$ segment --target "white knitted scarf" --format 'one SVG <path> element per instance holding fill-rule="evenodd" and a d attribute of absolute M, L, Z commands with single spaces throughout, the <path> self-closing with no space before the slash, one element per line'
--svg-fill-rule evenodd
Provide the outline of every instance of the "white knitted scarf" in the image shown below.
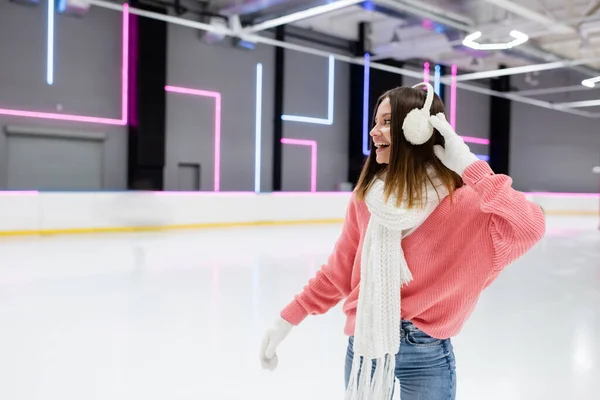
<path fill-rule="evenodd" d="M 436 188 L 429 183 L 424 190 L 423 207 L 408 209 L 404 200 L 400 207 L 396 206 L 396 197 L 391 196 L 386 204 L 384 197 L 384 182 L 378 178 L 367 193 L 365 201 L 371 214 L 362 248 L 360 285 L 354 339 L 354 358 L 349 382 L 345 397 L 346 400 L 391 400 L 394 384 L 395 358 L 400 346 L 401 310 L 401 286 L 412 280 L 412 275 L 405 259 L 401 243 L 403 232 L 409 234 L 424 222 L 448 193 L 446 188 L 437 179 L 432 179 Z M 359 371 L 363 364 L 365 373 Z M 372 364 L 375 372 L 370 374 Z"/>

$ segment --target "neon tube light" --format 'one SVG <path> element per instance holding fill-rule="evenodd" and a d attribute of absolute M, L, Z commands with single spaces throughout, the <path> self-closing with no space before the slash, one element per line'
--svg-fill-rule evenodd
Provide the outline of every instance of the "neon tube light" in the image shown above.
<path fill-rule="evenodd" d="M 565 198 L 600 198 L 600 193 L 574 193 L 562 192 L 564 193 L 558 192 L 525 192 L 525 194 L 533 196 L 542 197 Z"/>
<path fill-rule="evenodd" d="M 370 118 L 369 111 L 369 102 L 370 80 L 370 54 L 366 53 L 364 56 L 365 60 L 364 67 L 363 90 L 363 153 L 366 157 L 370 154 L 369 147 L 369 122 Z"/>
<path fill-rule="evenodd" d="M 435 65 L 434 70 L 434 90 L 437 95 L 440 96 L 440 91 L 441 87 L 440 86 L 441 70 L 441 66 L 439 65 Z"/>
<path fill-rule="evenodd" d="M 362 2 L 364 0 L 339 0 L 334 2 L 329 2 L 325 4 L 313 7 L 307 9 L 270 20 L 248 27 L 243 30 L 245 32 L 253 33 L 304 19 L 313 17 L 357 4 Z"/>
<path fill-rule="evenodd" d="M 92 117 L 78 115 L 60 114 L 52 113 L 34 112 L 22 110 L 4 109 L 0 109 L 0 115 L 4 115 L 20 117 L 35 118 L 73 122 L 78 122 L 99 124 L 112 125 L 126 125 L 126 122 L 121 119 L 115 119 Z"/>
<path fill-rule="evenodd" d="M 489 156 L 487 155 L 476 154 L 477 157 L 481 160 L 485 161 L 489 161 Z"/>
<path fill-rule="evenodd" d="M 329 63 L 328 86 L 328 107 L 327 118 L 319 118 L 302 116 L 292 115 L 282 115 L 281 118 L 285 121 L 289 121 L 309 123 L 325 125 L 332 125 L 334 121 L 334 115 L 333 117 L 334 107 L 334 88 L 335 76 L 334 72 L 335 68 L 335 59 L 333 56 L 329 56 Z"/>
<path fill-rule="evenodd" d="M 427 83 L 429 83 L 430 79 L 430 64 L 429 62 L 425 62 L 424 64 L 423 81 Z"/>
<path fill-rule="evenodd" d="M 46 80 L 48 85 L 53 85 L 54 75 L 54 43 L 55 35 L 54 31 L 55 5 L 55 0 L 48 0 L 47 17 L 47 51 Z"/>
<path fill-rule="evenodd" d="M 128 125 L 128 117 L 127 113 L 128 107 L 128 68 L 129 46 L 129 5 L 123 4 L 122 23 L 122 77 L 121 88 L 122 114 L 119 119 L 113 118 L 108 118 L 89 116 L 65 114 L 41 112 L 25 110 L 0 108 L 0 115 L 5 115 L 18 117 L 42 119 L 57 120 L 71 122 L 77 122 L 99 124 L 123 126 Z"/>
<path fill-rule="evenodd" d="M 451 68 L 451 80 L 450 103 L 450 123 L 453 129 L 456 129 L 456 118 L 457 96 L 456 90 L 457 88 L 457 83 L 456 79 L 457 75 L 457 65 L 453 64 Z"/>
<path fill-rule="evenodd" d="M 457 99 L 457 65 L 452 65 L 451 69 L 451 73 L 450 100 L 450 123 L 453 129 L 456 129 L 456 121 Z M 472 143 L 476 144 L 489 145 L 490 143 L 489 139 L 480 138 L 467 136 L 461 136 L 466 143 Z M 485 161 L 489 161 L 489 158 Z"/>
<path fill-rule="evenodd" d="M 285 144 L 307 146 L 311 147 L 311 192 L 316 192 L 317 170 L 317 142 L 313 140 L 292 139 L 288 138 L 282 138 L 281 143 Z"/>
<path fill-rule="evenodd" d="M 256 69 L 256 98 L 255 121 L 255 192 L 260 193 L 261 175 L 261 153 L 262 131 L 262 73 L 263 67 L 261 63 L 258 63 Z"/>
<path fill-rule="evenodd" d="M 165 89 L 168 92 L 204 97 L 215 98 L 215 121 L 214 144 L 214 192 L 220 192 L 220 164 L 221 120 L 221 94 L 217 92 L 173 86 L 166 86 Z"/>
<path fill-rule="evenodd" d="M 466 136 L 461 136 L 465 143 L 472 143 L 476 144 L 489 145 L 490 143 L 489 139 L 481 138 Z"/>
<path fill-rule="evenodd" d="M 128 83 L 129 75 L 129 39 L 130 41 L 129 32 L 129 21 L 130 17 L 129 12 L 129 4 L 123 4 L 122 27 L 122 57 L 121 80 L 121 101 L 122 105 L 121 114 L 121 121 L 123 126 L 128 124 L 129 101 L 128 97 L 129 91 Z M 137 36 L 136 34 L 135 40 L 137 40 Z"/>

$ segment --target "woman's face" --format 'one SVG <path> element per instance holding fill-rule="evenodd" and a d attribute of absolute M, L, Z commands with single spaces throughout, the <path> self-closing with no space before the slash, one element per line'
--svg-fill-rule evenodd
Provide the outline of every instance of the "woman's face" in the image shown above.
<path fill-rule="evenodd" d="M 376 124 L 371 131 L 370 134 L 373 139 L 374 146 L 377 148 L 376 153 L 376 161 L 380 164 L 388 164 L 390 159 L 391 131 L 390 127 L 391 125 L 391 107 L 389 98 L 385 98 L 378 107 L 374 123 Z"/>

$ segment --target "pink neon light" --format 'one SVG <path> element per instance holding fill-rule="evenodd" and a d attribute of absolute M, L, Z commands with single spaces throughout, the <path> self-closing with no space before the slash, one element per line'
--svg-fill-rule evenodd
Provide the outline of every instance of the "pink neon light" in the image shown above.
<path fill-rule="evenodd" d="M 138 65 L 138 57 L 131 57 L 130 61 L 128 57 L 128 69 L 133 72 L 128 79 L 128 125 L 135 128 L 139 128 L 138 111 L 137 77 Z M 139 49 L 138 46 L 139 42 L 138 35 L 138 15 L 130 15 L 129 22 L 129 38 L 128 42 L 130 47 L 129 50 L 130 53 L 137 54 Z"/>
<path fill-rule="evenodd" d="M 425 62 L 424 65 L 424 82 L 429 83 L 430 71 L 430 66 L 429 62 Z"/>
<path fill-rule="evenodd" d="M 215 134 L 214 155 L 214 192 L 220 192 L 220 158 L 221 136 L 221 94 L 217 92 L 202 90 L 181 87 L 171 86 L 165 86 L 165 90 L 169 92 L 204 97 L 210 97 L 215 99 Z"/>
<path fill-rule="evenodd" d="M 263 196 L 267 195 L 282 196 L 314 196 L 316 195 L 325 197 L 328 196 L 349 196 L 352 192 L 316 192 L 314 191 L 309 193 L 305 192 L 284 192 L 262 193 L 257 193 L 253 191 L 241 192 L 188 192 L 180 191 L 162 192 L 151 192 L 156 195 L 165 196 L 194 196 L 198 197 L 217 196 Z M 572 193 L 550 192 L 522 192 L 526 195 L 550 198 L 589 198 L 593 199 L 600 198 L 600 193 Z M 0 195 L 36 195 L 40 192 L 32 191 L 0 191 Z M 312 143 L 306 143 L 305 145 L 313 146 Z M 283 142 L 289 139 L 282 139 Z M 286 143 L 289 144 L 298 144 L 296 143 Z"/>
<path fill-rule="evenodd" d="M 434 29 L 434 25 L 433 21 L 427 19 L 422 21 L 422 27 L 428 29 L 428 30 L 432 30 Z"/>
<path fill-rule="evenodd" d="M 316 192 L 317 167 L 317 142 L 313 140 L 307 140 L 286 138 L 282 138 L 281 143 L 285 144 L 307 146 L 311 146 L 311 192 Z"/>
<path fill-rule="evenodd" d="M 338 196 L 342 197 L 342 196 L 346 197 L 351 195 L 351 192 L 296 192 L 293 191 L 289 192 L 274 192 L 270 195 L 279 196 L 291 196 L 289 197 L 298 196 L 320 196 L 324 197 L 329 196 Z"/>
<path fill-rule="evenodd" d="M 268 195 L 281 196 L 324 196 L 322 197 L 331 196 L 349 196 L 352 192 L 296 192 L 292 191 L 286 192 L 258 193 L 254 191 L 218 192 L 179 191 L 156 191 L 150 193 L 160 196 L 171 196 L 202 197 L 227 197 L 244 196 L 248 197 L 255 196 L 264 196 Z"/>
<path fill-rule="evenodd" d="M 199 197 L 214 196 L 262 196 L 268 195 L 281 196 L 301 196 L 305 195 L 334 196 L 349 196 L 352 192 L 317 192 L 313 193 L 299 192 L 275 192 L 267 194 L 265 193 L 257 193 L 253 191 L 241 192 L 199 192 L 158 191 L 152 192 L 154 195 L 167 196 L 195 196 Z M 600 198 L 600 193 L 589 193 L 533 192 L 522 192 L 526 195 L 541 197 L 560 198 L 591 198 L 593 199 Z M 6 191 L 0 191 L 0 196 L 26 196 L 39 195 L 40 191 L 14 191 L 8 190 Z M 307 144 L 311 146 L 312 144 Z"/>
<path fill-rule="evenodd" d="M 221 94 L 218 92 L 210 91 L 195 89 L 181 87 L 171 86 L 166 86 L 165 89 L 166 91 L 171 92 L 185 94 L 198 96 L 205 97 L 211 97 L 217 99 L 221 97 Z"/>
<path fill-rule="evenodd" d="M 591 198 L 595 199 L 600 198 L 600 193 L 568 193 L 540 192 L 530 192 L 525 194 L 539 197 L 543 197 L 566 198 Z"/>
<path fill-rule="evenodd" d="M 456 108 L 457 104 L 456 97 L 456 86 L 457 66 L 452 64 L 451 73 L 452 75 L 450 91 L 450 123 L 453 129 L 456 129 Z M 461 136 L 466 143 L 472 143 L 476 144 L 489 145 L 490 143 L 489 139 L 480 138 L 467 136 Z"/>
<path fill-rule="evenodd" d="M 490 143 L 489 139 L 480 138 L 465 136 L 461 136 L 466 143 L 473 143 L 478 144 L 489 145 Z"/>
<path fill-rule="evenodd" d="M 121 87 L 122 91 L 121 96 L 122 105 L 121 118 L 123 125 L 127 125 L 128 121 L 128 80 L 129 58 L 129 4 L 123 4 L 122 27 L 122 50 Z"/>
<path fill-rule="evenodd" d="M 123 27 L 122 38 L 122 67 L 121 80 L 122 94 L 121 98 L 122 104 L 122 114 L 120 119 L 105 118 L 97 117 L 76 115 L 52 113 L 40 112 L 12 109 L 4 109 L 0 108 L 0 115 L 4 115 L 20 117 L 44 119 L 89 123 L 124 126 L 128 123 L 127 119 L 128 95 L 127 85 L 128 77 L 128 65 L 129 45 L 128 41 L 129 33 L 129 6 L 124 3 L 122 22 Z"/>
<path fill-rule="evenodd" d="M 128 123 L 122 119 L 114 119 L 93 117 L 76 115 L 61 114 L 37 112 L 9 109 L 0 109 L 0 115 L 4 115 L 21 117 L 45 119 L 66 121 L 73 122 L 79 122 L 100 124 L 113 125 L 125 125 Z"/>
<path fill-rule="evenodd" d="M 457 69 L 457 65 L 453 64 L 451 68 L 451 73 L 450 108 L 450 123 L 454 130 L 456 128 L 456 112 L 457 102 L 456 83 Z M 489 140 L 488 142 L 487 144 L 489 144 Z"/>
<path fill-rule="evenodd" d="M 151 192 L 155 195 L 164 196 L 172 196 L 199 197 L 208 197 L 213 196 L 226 197 L 245 196 L 249 196 L 260 195 L 254 191 L 242 192 L 209 192 L 187 191 L 157 191 L 155 192 Z"/>

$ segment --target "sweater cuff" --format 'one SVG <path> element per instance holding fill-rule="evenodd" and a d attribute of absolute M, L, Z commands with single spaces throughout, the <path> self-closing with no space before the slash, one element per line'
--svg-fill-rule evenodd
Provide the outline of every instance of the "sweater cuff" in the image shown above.
<path fill-rule="evenodd" d="M 482 160 L 480 160 L 473 163 L 467 167 L 463 173 L 462 178 L 464 182 L 468 185 L 475 185 L 481 180 L 487 177 L 494 175 L 493 171 L 487 162 Z"/>
<path fill-rule="evenodd" d="M 280 315 L 286 321 L 295 326 L 299 325 L 308 315 L 308 313 L 297 300 L 293 300 L 287 307 L 285 307 L 282 311 Z"/>

